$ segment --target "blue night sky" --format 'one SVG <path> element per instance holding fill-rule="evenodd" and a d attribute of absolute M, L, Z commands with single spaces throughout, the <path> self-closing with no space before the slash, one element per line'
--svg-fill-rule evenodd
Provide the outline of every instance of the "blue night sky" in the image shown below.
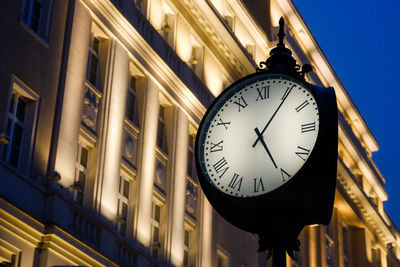
<path fill-rule="evenodd" d="M 400 0 L 387 0 L 383 1 L 369 0 L 362 1 L 348 0 L 323 1 L 319 0 L 294 0 L 299 11 L 357 107 L 380 145 L 379 151 L 373 153 L 373 159 L 386 180 L 385 188 L 388 194 L 388 200 L 385 204 L 385 208 L 399 229 L 400 227 L 400 178 L 398 170 L 400 166 L 399 158 L 400 146 L 399 132 L 400 128 L 400 88 L 399 84 L 400 70 L 400 55 L 397 48 L 400 44 L 400 24 L 398 20 L 400 5 Z"/>

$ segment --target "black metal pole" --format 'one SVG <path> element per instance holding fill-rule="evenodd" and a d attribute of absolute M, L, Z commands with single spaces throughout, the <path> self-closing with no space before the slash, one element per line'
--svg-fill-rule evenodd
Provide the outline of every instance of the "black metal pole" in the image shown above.
<path fill-rule="evenodd" d="M 272 251 L 272 267 L 286 267 L 286 250 L 281 248 L 273 248 Z"/>

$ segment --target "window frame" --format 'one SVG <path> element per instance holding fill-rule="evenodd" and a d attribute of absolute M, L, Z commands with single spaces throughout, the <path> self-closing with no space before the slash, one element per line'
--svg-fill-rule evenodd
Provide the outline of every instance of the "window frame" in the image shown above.
<path fill-rule="evenodd" d="M 150 242 L 151 254 L 154 258 L 159 259 L 160 259 L 161 255 L 160 254 L 162 249 L 161 236 L 162 212 L 162 208 L 163 208 L 161 204 L 153 200 L 152 203 L 152 208 L 150 221 L 151 225 L 151 238 Z M 156 208 L 160 209 L 159 210 L 158 219 L 157 221 L 156 215 Z M 155 229 L 157 229 L 157 240 L 155 240 Z"/>
<path fill-rule="evenodd" d="M 167 121 L 165 112 L 166 112 L 167 107 L 161 104 L 159 104 L 158 119 L 157 124 L 157 128 L 156 143 L 157 147 L 164 155 L 168 155 L 168 146 L 167 127 Z M 161 124 L 162 128 L 161 138 L 160 136 L 160 126 Z M 162 139 L 161 140 L 161 141 L 158 140 Z"/>
<path fill-rule="evenodd" d="M 133 124 L 133 126 L 139 129 L 140 127 L 139 111 L 138 102 L 138 94 L 137 89 L 139 82 L 140 77 L 133 75 L 131 73 L 129 74 L 130 78 L 128 83 L 127 100 L 126 105 L 125 116 L 129 122 Z M 132 108 L 130 108 L 130 96 L 133 95 L 134 99 L 133 103 Z M 129 113 L 131 109 L 133 118 L 130 118 Z M 134 78 L 134 86 L 132 86 L 132 81 Z"/>
<path fill-rule="evenodd" d="M 80 174 L 81 172 L 85 175 L 85 179 L 83 184 L 81 183 L 81 187 L 83 187 L 79 190 L 74 188 L 73 196 L 73 200 L 77 203 L 82 206 L 84 206 L 86 195 L 88 179 L 89 175 L 90 155 L 91 150 L 89 146 L 79 141 L 78 144 L 77 155 L 75 163 L 75 171 L 74 184 L 77 182 L 81 182 L 80 180 Z M 82 151 L 84 148 L 87 152 L 86 166 L 82 165 Z M 78 196 L 81 194 L 82 199 L 78 201 Z"/>
<path fill-rule="evenodd" d="M 30 32 L 40 41 L 44 41 L 47 46 L 49 36 L 50 28 L 51 22 L 50 24 L 52 14 L 53 4 L 53 0 L 26 0 L 23 2 L 20 21 L 25 27 Z M 41 7 L 40 16 L 38 20 L 38 28 L 35 30 L 32 25 L 32 20 L 34 11 L 33 9 L 35 3 L 40 3 Z"/>
<path fill-rule="evenodd" d="M 216 262 L 216 266 L 219 267 L 229 267 L 230 265 L 230 257 L 228 252 L 224 250 L 221 246 L 217 245 Z M 219 259 L 223 260 L 222 261 L 222 266 L 218 266 L 219 263 Z"/>
<path fill-rule="evenodd" d="M 11 102 L 13 99 L 13 95 L 24 98 L 26 103 L 24 121 L 24 133 L 22 137 L 22 142 L 20 146 L 20 152 L 17 165 L 11 167 L 21 170 L 24 174 L 30 169 L 35 142 L 36 129 L 39 112 L 40 96 L 18 78 L 14 75 L 12 75 L 9 91 L 9 95 L 7 99 L 5 118 L 3 126 L 3 133 L 6 138 L 7 136 L 7 131 L 10 114 Z M 7 164 L 11 164 L 2 156 L 5 154 L 9 154 L 9 143 L 1 145 L 1 160 Z M 26 159 L 26 164 L 22 165 L 21 166 L 22 158 Z M 13 109 L 16 109 L 15 102 Z M 14 113 L 11 117 L 15 117 Z"/>
<path fill-rule="evenodd" d="M 120 176 L 118 191 L 118 198 L 117 215 L 119 219 L 116 226 L 118 231 L 122 236 L 126 237 L 128 234 L 128 225 L 129 217 L 131 213 L 130 211 L 131 207 L 130 202 L 130 197 L 132 190 L 132 184 L 133 184 L 131 179 L 122 174 Z M 126 204 L 126 216 L 121 218 L 119 217 L 124 215 L 121 214 L 121 210 L 123 210 L 123 204 Z M 128 189 L 127 196 L 125 196 L 125 186 L 126 186 L 125 182 L 127 182 Z M 122 227 L 124 226 L 125 228 Z"/>
<path fill-rule="evenodd" d="M 99 36 L 97 36 L 92 32 L 90 37 L 89 48 L 86 73 L 86 82 L 91 85 L 91 87 L 95 88 L 100 91 L 99 87 L 100 65 L 100 50 L 101 40 Z M 97 61 L 95 73 L 94 84 L 91 80 L 92 66 L 92 61 L 94 57 Z M 96 40 L 98 41 L 97 48 L 94 47 L 94 43 Z"/>

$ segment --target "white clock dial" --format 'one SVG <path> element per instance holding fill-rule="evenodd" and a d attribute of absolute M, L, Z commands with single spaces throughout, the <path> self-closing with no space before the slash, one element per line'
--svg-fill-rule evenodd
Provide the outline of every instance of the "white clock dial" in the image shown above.
<path fill-rule="evenodd" d="M 298 172 L 308 159 L 316 143 L 319 127 L 319 116 L 317 104 L 311 92 L 300 83 L 284 75 L 267 74 L 255 76 L 251 79 L 237 84 L 222 95 L 209 113 L 205 124 L 200 134 L 200 148 L 199 153 L 202 171 L 213 185 L 223 193 L 237 197 L 251 197 L 261 195 L 273 191 L 287 182 Z"/>

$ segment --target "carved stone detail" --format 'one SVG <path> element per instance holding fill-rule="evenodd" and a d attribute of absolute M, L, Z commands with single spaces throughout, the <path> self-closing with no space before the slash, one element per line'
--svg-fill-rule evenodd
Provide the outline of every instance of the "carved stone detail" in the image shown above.
<path fill-rule="evenodd" d="M 156 162 L 155 171 L 155 181 L 154 181 L 160 188 L 164 189 L 165 182 L 166 168 L 164 164 L 159 160 L 157 158 Z"/>
<path fill-rule="evenodd" d="M 94 131 L 96 131 L 97 122 L 98 108 L 100 100 L 100 98 L 93 93 L 90 89 L 87 89 L 87 90 L 84 97 L 83 106 L 82 120 L 85 124 L 87 126 Z"/>
<path fill-rule="evenodd" d="M 186 211 L 190 214 L 195 215 L 197 194 L 197 187 L 191 182 L 187 180 L 186 183 L 185 202 L 185 207 Z"/>

